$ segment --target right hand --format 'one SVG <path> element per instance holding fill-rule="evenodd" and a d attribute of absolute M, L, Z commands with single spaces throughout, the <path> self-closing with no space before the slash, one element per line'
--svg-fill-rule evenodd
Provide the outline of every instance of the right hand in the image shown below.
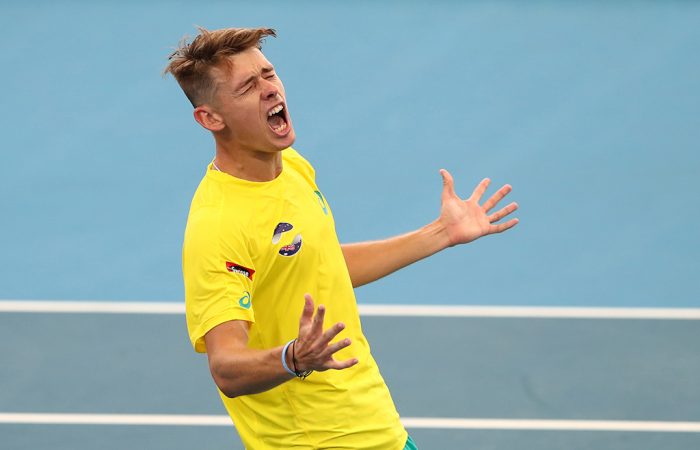
<path fill-rule="evenodd" d="M 320 304 L 314 316 L 314 303 L 310 294 L 305 294 L 305 305 L 300 319 L 299 334 L 294 346 L 294 357 L 296 361 L 296 369 L 302 372 L 310 369 L 316 371 L 324 371 L 330 369 L 342 370 L 351 367 L 359 362 L 355 357 L 344 361 L 338 361 L 333 358 L 333 354 L 350 345 L 352 340 L 346 338 L 332 344 L 330 342 L 346 327 L 341 321 L 323 332 L 323 324 L 326 308 Z"/>

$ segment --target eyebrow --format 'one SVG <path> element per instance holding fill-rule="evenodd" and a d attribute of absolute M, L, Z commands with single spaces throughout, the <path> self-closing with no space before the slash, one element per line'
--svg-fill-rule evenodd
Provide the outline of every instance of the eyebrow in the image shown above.
<path fill-rule="evenodd" d="M 257 75 L 251 75 L 248 77 L 242 82 L 237 86 L 235 90 L 238 91 L 247 85 L 257 77 Z M 265 66 L 267 67 L 263 67 L 261 71 L 263 75 L 272 72 L 274 72 L 274 67 L 270 66 Z"/>

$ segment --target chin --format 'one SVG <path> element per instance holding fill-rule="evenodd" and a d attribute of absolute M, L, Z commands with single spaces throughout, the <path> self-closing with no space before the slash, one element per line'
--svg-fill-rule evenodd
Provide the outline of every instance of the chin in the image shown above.
<path fill-rule="evenodd" d="M 284 137 L 277 137 L 275 140 L 274 145 L 277 150 L 283 150 L 293 145 L 296 139 L 295 133 L 293 129 Z"/>
<path fill-rule="evenodd" d="M 286 146 L 287 147 L 291 147 L 294 143 L 296 139 L 296 137 L 294 129 L 292 129 L 289 134 L 288 137 L 288 142 Z"/>

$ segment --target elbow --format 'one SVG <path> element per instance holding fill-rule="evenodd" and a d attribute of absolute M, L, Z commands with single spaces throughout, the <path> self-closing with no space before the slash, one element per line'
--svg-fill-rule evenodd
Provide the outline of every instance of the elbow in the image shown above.
<path fill-rule="evenodd" d="M 261 392 L 255 386 L 245 382 L 245 380 L 240 378 L 230 376 L 226 377 L 217 376 L 213 374 L 215 383 L 220 392 L 225 396 L 230 399 L 246 395 L 255 394 Z"/>
<path fill-rule="evenodd" d="M 217 387 L 222 394 L 228 398 L 231 399 L 235 398 L 244 394 L 238 386 L 234 382 L 230 380 L 226 380 L 216 376 L 213 376 L 214 380 Z"/>
<path fill-rule="evenodd" d="M 213 380 L 220 392 L 228 398 L 235 398 L 243 394 L 236 381 L 234 374 L 232 374 L 230 370 L 226 370 L 219 364 L 214 363 L 210 365 L 210 370 Z"/>
<path fill-rule="evenodd" d="M 222 386 L 217 383 L 217 385 L 221 393 L 228 398 L 231 399 L 235 398 L 243 394 L 234 388 Z"/>

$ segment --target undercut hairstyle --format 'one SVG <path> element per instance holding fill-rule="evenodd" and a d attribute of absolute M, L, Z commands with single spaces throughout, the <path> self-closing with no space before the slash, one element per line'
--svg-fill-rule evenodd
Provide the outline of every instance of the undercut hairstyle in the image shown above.
<path fill-rule="evenodd" d="M 212 101 L 217 87 L 216 69 L 227 66 L 231 63 L 229 57 L 254 47 L 261 49 L 263 40 L 267 36 L 277 37 L 275 30 L 270 28 L 229 28 L 210 31 L 198 26 L 199 33 L 189 44 L 186 37 L 182 39 L 178 47 L 169 57 L 169 63 L 162 74 L 172 73 L 194 108 Z"/>

